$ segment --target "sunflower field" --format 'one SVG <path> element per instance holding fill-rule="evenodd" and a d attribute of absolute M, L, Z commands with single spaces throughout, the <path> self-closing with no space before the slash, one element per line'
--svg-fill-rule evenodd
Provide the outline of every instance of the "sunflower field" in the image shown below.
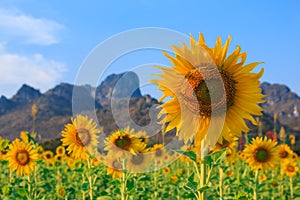
<path fill-rule="evenodd" d="M 56 148 L 55 152 L 44 149 L 36 140 L 36 132 L 21 132 L 20 137 L 12 141 L 0 137 L 0 198 L 4 200 L 15 199 L 81 199 L 100 200 L 119 199 L 123 200 L 148 199 L 196 199 L 200 200 L 209 199 L 291 199 L 300 199 L 299 157 L 290 146 L 295 144 L 295 138 L 292 134 L 288 143 L 276 135 L 271 138 L 260 133 L 241 148 L 238 141 L 250 130 L 246 121 L 252 122 L 255 126 L 259 124 L 254 116 L 261 116 L 263 110 L 259 105 L 265 101 L 259 85 L 259 80 L 263 73 L 263 69 L 257 73 L 251 72 L 260 62 L 245 64 L 246 53 L 242 52 L 239 46 L 228 56 L 227 53 L 231 38 L 223 44 L 219 37 L 214 48 L 208 47 L 201 33 L 197 42 L 191 35 L 190 48 L 184 43 L 182 47 L 173 46 L 175 56 L 163 53 L 172 63 L 172 67 L 155 66 L 164 73 L 158 75 L 159 79 L 151 80 L 163 93 L 159 106 L 161 110 L 157 117 L 163 125 L 162 134 L 175 129 L 174 135 L 179 140 L 175 149 L 165 142 L 150 144 L 148 132 L 127 126 L 105 135 L 102 128 L 88 115 L 79 114 L 73 117 L 61 132 L 61 145 Z M 36 116 L 37 107 L 33 105 L 32 114 L 34 120 Z"/>

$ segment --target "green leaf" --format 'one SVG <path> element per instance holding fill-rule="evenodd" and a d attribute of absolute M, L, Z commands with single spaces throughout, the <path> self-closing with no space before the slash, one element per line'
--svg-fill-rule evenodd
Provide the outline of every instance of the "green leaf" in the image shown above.
<path fill-rule="evenodd" d="M 200 193 L 204 192 L 205 191 L 211 187 L 211 183 L 209 181 L 209 183 L 205 185 L 199 189 Z"/>
<path fill-rule="evenodd" d="M 24 188 L 19 188 L 18 187 L 17 192 L 21 197 L 26 197 L 28 194 L 27 190 Z"/>
<path fill-rule="evenodd" d="M 195 152 L 194 151 L 190 151 L 176 150 L 172 150 L 175 152 L 187 157 L 191 159 L 192 161 L 197 162 L 197 156 Z"/>
<path fill-rule="evenodd" d="M 135 184 L 134 180 L 130 179 L 132 180 L 128 180 L 126 184 L 126 187 L 128 191 L 131 191 L 133 188 L 134 190 Z"/>
<path fill-rule="evenodd" d="M 84 190 L 88 190 L 89 188 L 89 182 L 86 182 L 82 184 L 82 189 Z"/>

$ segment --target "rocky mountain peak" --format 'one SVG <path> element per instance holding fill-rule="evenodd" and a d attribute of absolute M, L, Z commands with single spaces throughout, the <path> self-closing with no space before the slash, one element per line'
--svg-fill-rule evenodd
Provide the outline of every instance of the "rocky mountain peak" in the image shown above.
<path fill-rule="evenodd" d="M 127 98 L 129 97 L 138 98 L 142 97 L 141 90 L 140 92 L 139 85 L 139 80 L 137 75 L 133 72 L 126 72 L 124 73 L 118 74 L 114 74 L 110 75 L 97 87 L 96 92 L 96 100 L 102 104 L 108 104 L 112 97 L 115 98 Z"/>
<path fill-rule="evenodd" d="M 34 100 L 38 98 L 42 95 L 39 90 L 35 89 L 32 87 L 26 84 L 23 84 L 19 90 L 17 91 L 16 95 L 13 96 L 12 100 L 16 102 L 30 101 Z"/>

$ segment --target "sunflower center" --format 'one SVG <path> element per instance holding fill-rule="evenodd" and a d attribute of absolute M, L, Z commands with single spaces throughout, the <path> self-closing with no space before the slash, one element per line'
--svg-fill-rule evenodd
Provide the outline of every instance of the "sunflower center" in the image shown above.
<path fill-rule="evenodd" d="M 112 167 L 115 169 L 120 170 L 122 169 L 122 165 L 121 164 L 118 160 L 114 160 L 112 163 Z"/>
<path fill-rule="evenodd" d="M 234 99 L 236 91 L 236 87 L 235 86 L 236 82 L 230 74 L 224 70 L 215 69 L 209 66 L 202 66 L 195 69 L 190 72 L 185 76 L 185 80 L 182 85 L 180 90 L 183 102 L 193 113 L 208 117 L 212 115 L 211 114 L 213 109 L 217 112 L 224 113 L 226 109 L 234 104 Z"/>
<path fill-rule="evenodd" d="M 89 144 L 91 139 L 90 133 L 89 130 L 88 130 L 84 128 L 79 128 L 76 130 L 75 139 L 77 144 L 81 146 L 85 146 Z"/>
<path fill-rule="evenodd" d="M 260 149 L 257 149 L 255 156 L 256 160 L 259 162 L 266 162 L 269 158 L 269 154 L 267 150 L 263 148 L 258 148 Z"/>
<path fill-rule="evenodd" d="M 46 159 L 51 159 L 52 158 L 51 154 L 48 153 L 45 155 Z"/>
<path fill-rule="evenodd" d="M 30 159 L 29 157 L 29 153 L 25 150 L 21 150 L 17 152 L 16 156 L 16 160 L 20 166 L 21 165 L 24 166 L 29 163 Z"/>
<path fill-rule="evenodd" d="M 294 172 L 295 171 L 295 167 L 291 165 L 288 165 L 287 167 L 287 171 L 290 172 Z"/>
<path fill-rule="evenodd" d="M 285 158 L 288 157 L 288 152 L 283 150 L 282 152 L 281 150 L 279 154 L 281 158 Z"/>
<path fill-rule="evenodd" d="M 59 188 L 58 193 L 60 196 L 65 196 L 66 192 L 67 191 L 63 188 Z"/>
<path fill-rule="evenodd" d="M 140 153 L 139 154 L 133 155 L 131 161 L 134 165 L 139 165 L 143 163 L 144 159 L 144 155 Z"/>
<path fill-rule="evenodd" d="M 125 136 L 121 138 L 119 138 L 115 141 L 115 145 L 120 148 L 124 150 L 129 150 L 129 148 L 131 145 L 131 139 L 129 137 Z"/>
<path fill-rule="evenodd" d="M 156 158 L 157 157 L 161 157 L 163 153 L 162 150 L 158 149 L 160 150 L 156 150 L 155 153 Z"/>

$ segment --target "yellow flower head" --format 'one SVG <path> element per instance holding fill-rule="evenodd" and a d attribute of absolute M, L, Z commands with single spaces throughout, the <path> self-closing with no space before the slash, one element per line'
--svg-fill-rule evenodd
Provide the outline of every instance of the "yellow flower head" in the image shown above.
<path fill-rule="evenodd" d="M 161 102 L 168 97 L 170 98 L 160 106 L 162 109 L 158 117 L 164 116 L 161 123 L 167 123 L 166 132 L 175 128 L 178 136 L 186 142 L 190 141 L 194 141 L 195 146 L 200 146 L 203 139 L 207 140 L 210 149 L 218 140 L 222 145 L 223 139 L 231 141 L 233 137 L 240 137 L 242 132 L 248 132 L 249 130 L 245 120 L 250 120 L 254 125 L 256 122 L 252 115 L 262 115 L 262 108 L 258 105 L 264 101 L 259 79 L 263 73 L 262 69 L 258 74 L 251 71 L 260 63 L 256 62 L 245 65 L 246 57 L 246 53 L 241 51 L 239 46 L 227 57 L 227 53 L 231 38 L 230 36 L 223 46 L 219 36 L 214 47 L 211 48 L 206 45 L 203 35 L 200 34 L 198 42 L 191 35 L 189 48 L 184 42 L 181 47 L 177 46 L 173 46 L 175 57 L 165 52 L 164 55 L 172 62 L 172 67 L 168 68 L 157 66 L 163 73 L 158 75 L 161 79 L 150 81 L 157 84 L 163 95 L 159 100 Z"/>
<path fill-rule="evenodd" d="M 123 174 L 122 169 L 123 171 L 123 165 L 121 161 L 116 158 L 115 157 L 114 155 L 110 154 L 108 154 L 106 158 L 106 162 L 108 167 L 107 168 L 107 175 L 111 175 L 113 179 L 114 178 L 121 178 Z"/>
<path fill-rule="evenodd" d="M 279 163 L 278 150 L 279 149 L 275 147 L 277 143 L 271 139 L 267 139 L 267 137 L 261 138 L 263 137 L 256 137 L 256 138 L 252 140 L 252 144 L 248 144 L 244 150 L 245 157 L 246 161 L 250 166 L 253 170 L 259 170 L 257 169 L 266 170 L 273 169 L 277 167 Z"/>
<path fill-rule="evenodd" d="M 172 175 L 170 178 L 173 183 L 177 183 L 178 181 L 178 177 L 176 175 Z"/>
<path fill-rule="evenodd" d="M 286 161 L 285 161 L 283 165 L 282 171 L 282 175 L 284 172 L 287 176 L 292 177 L 296 176 L 299 170 L 299 169 L 296 163 L 290 160 Z"/>
<path fill-rule="evenodd" d="M 131 154 L 127 160 L 126 165 L 126 169 L 132 172 L 145 172 L 150 170 L 152 166 L 152 158 L 150 154 L 145 150 L 145 151 L 134 154 Z"/>
<path fill-rule="evenodd" d="M 65 148 L 62 146 L 58 146 L 56 149 L 56 154 L 59 155 L 63 155 L 61 156 L 65 155 Z"/>
<path fill-rule="evenodd" d="M 15 139 L 9 147 L 9 151 L 7 153 L 5 157 L 8 161 L 9 163 L 9 167 L 11 171 L 16 171 L 16 174 L 20 176 L 27 175 L 28 175 L 33 171 L 39 156 L 33 145 L 29 143 L 23 142 L 22 143 L 19 139 Z"/>
<path fill-rule="evenodd" d="M 49 162 L 52 161 L 54 157 L 53 152 L 46 150 L 48 151 L 44 151 L 43 154 L 43 158 L 45 162 Z"/>
<path fill-rule="evenodd" d="M 67 146 L 67 150 L 70 155 L 76 159 L 80 158 L 81 159 L 86 160 L 88 154 L 94 154 L 97 148 L 98 140 L 97 142 L 98 136 L 97 134 L 101 131 L 97 128 L 97 124 L 92 120 L 94 119 L 90 119 L 86 116 L 78 115 L 76 117 L 71 119 L 72 123 L 70 124 L 65 125 L 65 129 L 61 132 L 63 137 L 61 140 L 63 144 L 61 145 L 66 146 Z"/>
<path fill-rule="evenodd" d="M 62 186 L 58 186 L 56 190 L 56 193 L 58 197 L 64 199 L 64 198 L 67 193 L 66 189 Z"/>
<path fill-rule="evenodd" d="M 105 146 L 104 150 L 109 151 L 109 153 L 115 153 L 119 156 L 126 154 L 127 155 L 131 155 L 128 153 L 130 153 L 134 154 L 138 152 L 142 152 L 145 148 L 146 144 L 142 142 L 141 141 L 140 139 L 134 136 L 134 129 L 130 129 L 128 126 L 125 130 L 118 130 L 113 133 L 104 141 L 105 145 Z"/>
<path fill-rule="evenodd" d="M 285 159 L 283 160 L 291 159 L 294 153 L 291 149 L 287 144 L 281 144 L 277 146 L 278 150 L 278 155 L 280 159 Z"/>

